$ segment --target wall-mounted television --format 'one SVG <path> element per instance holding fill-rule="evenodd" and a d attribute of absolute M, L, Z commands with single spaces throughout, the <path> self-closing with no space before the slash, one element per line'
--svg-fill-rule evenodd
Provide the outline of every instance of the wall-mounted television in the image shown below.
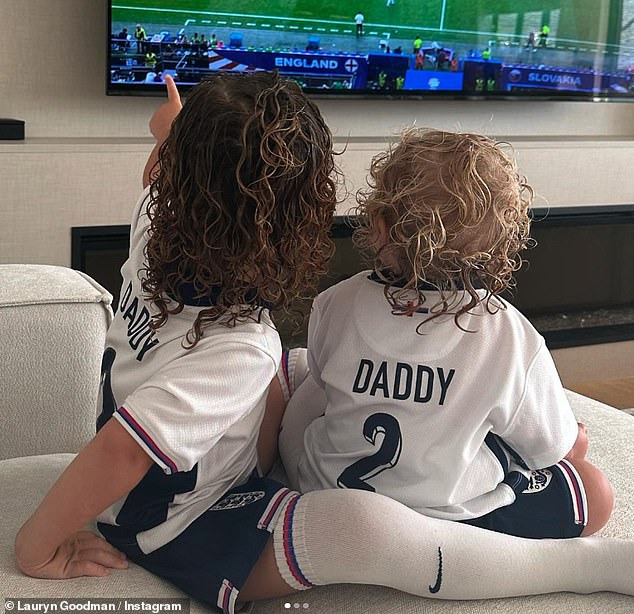
<path fill-rule="evenodd" d="M 170 73 L 184 90 L 219 71 L 277 71 L 297 81 L 308 93 L 347 96 L 478 98 L 529 98 L 583 100 L 634 100 L 634 0 L 374 0 L 368 3 L 357 0 L 153 0 L 108 0 L 108 41 L 107 94 L 164 94 L 163 75 Z"/>

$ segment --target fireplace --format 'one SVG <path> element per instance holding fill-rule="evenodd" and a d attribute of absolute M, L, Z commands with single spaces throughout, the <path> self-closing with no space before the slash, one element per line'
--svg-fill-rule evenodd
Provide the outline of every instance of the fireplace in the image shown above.
<path fill-rule="evenodd" d="M 634 339 L 634 205 L 613 205 L 615 206 L 538 208 L 532 210 L 534 220 L 532 234 L 538 245 L 523 255 L 528 262 L 517 275 L 517 289 L 507 298 L 522 311 L 545 338 L 550 349 Z M 127 256 L 129 226 L 98 226 L 72 228 L 72 267 L 87 273 L 112 293 L 116 304 L 121 282 L 119 270 Z M 331 262 L 329 276 L 321 283 L 321 290 L 365 268 L 351 241 L 352 228 L 347 217 L 336 217 L 333 226 L 336 253 Z M 305 345 L 305 327 L 299 331 L 282 320 L 278 325 L 286 346 Z M 305 313 L 309 305 L 297 306 Z"/>
<path fill-rule="evenodd" d="M 130 225 L 117 225 L 111 226 L 74 227 L 71 230 L 71 268 L 87 273 L 113 295 L 113 310 L 118 303 L 120 288 L 122 281 L 120 269 L 128 256 Z"/>

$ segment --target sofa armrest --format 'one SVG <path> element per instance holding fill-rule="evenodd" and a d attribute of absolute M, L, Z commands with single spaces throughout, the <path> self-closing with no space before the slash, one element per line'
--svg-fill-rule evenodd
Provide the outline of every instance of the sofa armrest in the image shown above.
<path fill-rule="evenodd" d="M 57 452 L 76 452 L 94 435 L 101 360 L 107 328 L 112 320 L 111 295 L 91 278 L 75 270 L 56 266 L 11 264 L 0 266 L 0 431 L 3 435 L 0 450 L 0 459 Z"/>

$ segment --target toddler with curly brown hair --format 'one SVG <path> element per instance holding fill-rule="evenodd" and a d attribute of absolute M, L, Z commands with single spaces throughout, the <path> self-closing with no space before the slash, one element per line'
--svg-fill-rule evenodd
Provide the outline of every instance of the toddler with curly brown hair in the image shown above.
<path fill-rule="evenodd" d="M 270 317 L 271 309 L 285 309 L 296 296 L 309 293 L 331 253 L 330 224 L 336 201 L 336 177 L 330 133 L 317 107 L 295 84 L 272 73 L 220 74 L 192 89 L 183 105 L 173 80 L 167 75 L 168 100 L 153 116 L 149 126 L 157 142 L 144 171 L 144 190 L 133 211 L 129 258 L 122 268 L 122 296 L 107 338 L 102 368 L 100 413 L 96 437 L 77 455 L 15 537 L 16 562 L 21 571 L 34 577 L 55 579 L 123 573 L 130 560 L 225 613 L 232 614 L 241 601 L 280 596 L 321 584 L 352 582 L 382 584 L 417 594 L 447 599 L 493 597 L 560 590 L 629 590 L 625 573 L 602 572 L 610 561 L 620 570 L 632 569 L 634 545 L 619 541 L 562 545 L 547 540 L 539 544 L 423 516 L 380 494 L 349 490 L 299 494 L 264 474 L 276 442 L 281 390 L 276 374 L 281 360 L 281 343 Z M 104 539 L 84 527 L 94 519 Z M 515 550 L 512 573 L 504 552 Z M 576 571 L 552 573 L 562 566 Z"/>
<path fill-rule="evenodd" d="M 374 267 L 328 289 L 316 299 L 310 318 L 307 362 L 312 376 L 289 403 L 281 440 L 282 455 L 295 485 L 303 491 L 339 487 L 374 491 L 390 496 L 425 515 L 462 522 L 517 536 L 535 538 L 577 537 L 593 534 L 609 520 L 614 498 L 605 475 L 585 459 L 587 440 L 584 426 L 577 424 L 544 340 L 525 317 L 499 294 L 513 286 L 513 274 L 521 265 L 520 251 L 529 244 L 529 208 L 534 193 L 502 146 L 485 136 L 414 128 L 405 131 L 396 146 L 372 160 L 370 189 L 360 192 L 358 210 L 363 224 L 355 232 L 356 244 L 374 255 Z M 304 421 L 303 446 L 287 445 L 296 434 L 298 426 L 289 426 L 299 403 Z M 314 408 L 313 420 L 308 427 L 306 406 Z"/>

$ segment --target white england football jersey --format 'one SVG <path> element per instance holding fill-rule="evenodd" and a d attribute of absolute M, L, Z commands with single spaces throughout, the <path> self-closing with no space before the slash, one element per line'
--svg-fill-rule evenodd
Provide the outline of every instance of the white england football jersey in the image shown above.
<path fill-rule="evenodd" d="M 265 310 L 259 320 L 229 328 L 219 325 L 206 326 L 203 337 L 193 349 L 184 349 L 182 344 L 205 300 L 185 306 L 181 313 L 170 316 L 165 326 L 154 332 L 149 326 L 153 306 L 144 299 L 138 272 L 143 266 L 148 222 L 146 208 L 149 191 L 145 189 L 136 206 L 131 229 L 129 258 L 122 268 L 123 283 L 119 305 L 107 336 L 102 377 L 100 426 L 113 415 L 156 463 L 134 490 L 99 516 L 100 531 L 115 539 L 135 538 L 146 554 L 170 541 L 211 506 L 228 490 L 246 480 L 256 467 L 256 442 L 265 407 L 268 386 L 276 372 L 281 354 L 279 336 Z"/>
<path fill-rule="evenodd" d="M 323 292 L 315 301 L 309 324 L 308 358 L 312 376 L 325 391 L 325 414 L 310 424 L 305 434 L 305 452 L 297 470 L 302 491 L 336 487 L 370 489 L 391 497 L 424 514 L 456 520 L 478 517 L 515 500 L 513 489 L 503 481 L 510 468 L 515 469 L 513 453 L 530 468 L 542 468 L 560 461 L 571 449 L 577 437 L 577 425 L 552 360 L 542 338 L 523 315 L 510 305 L 491 316 L 481 304 L 459 321 L 467 333 L 456 326 L 452 316 L 443 316 L 423 326 L 418 335 L 415 328 L 430 315 L 424 309 L 410 316 L 394 314 L 384 295 L 384 286 L 366 271 Z M 438 294 L 430 289 L 426 306 L 435 305 Z"/>

